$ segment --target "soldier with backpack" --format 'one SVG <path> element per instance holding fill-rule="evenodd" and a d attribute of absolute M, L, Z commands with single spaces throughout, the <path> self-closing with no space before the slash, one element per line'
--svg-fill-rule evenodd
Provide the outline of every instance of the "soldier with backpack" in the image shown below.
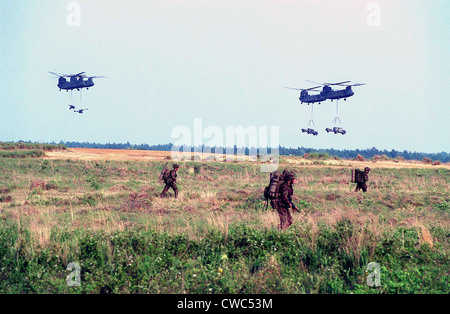
<path fill-rule="evenodd" d="M 357 183 L 355 190 L 355 192 L 358 192 L 361 188 L 364 194 L 367 190 L 367 186 L 366 183 L 369 179 L 368 175 L 370 170 L 370 168 L 369 167 L 365 167 L 364 171 L 358 170 L 360 169 L 352 170 L 352 181 L 353 183 Z"/>
<path fill-rule="evenodd" d="M 164 197 L 166 192 L 170 189 L 171 187 L 174 192 L 176 199 L 178 196 L 178 189 L 176 184 L 177 172 L 179 168 L 179 164 L 173 164 L 173 169 L 169 171 L 165 166 L 160 176 L 160 179 L 164 180 L 165 186 L 163 190 L 160 195 L 160 197 Z"/>
<path fill-rule="evenodd" d="M 285 169 L 282 174 L 278 171 L 271 173 L 270 182 L 269 186 L 265 188 L 264 195 L 267 201 L 267 203 L 270 198 L 271 207 L 277 211 L 279 215 L 280 219 L 280 223 L 278 227 L 281 230 L 285 229 L 292 224 L 292 218 L 291 214 L 289 210 L 291 208 L 295 211 L 299 212 L 295 205 L 294 205 L 292 201 L 293 189 L 292 185 L 295 183 L 295 177 L 293 173 L 288 171 Z"/>
<path fill-rule="evenodd" d="M 292 208 L 293 210 L 298 212 L 298 210 L 292 202 L 293 189 L 293 185 L 295 182 L 295 177 L 293 173 L 288 173 L 283 176 L 283 181 L 279 188 L 279 196 L 278 201 L 276 205 L 276 209 L 279 215 L 280 219 L 279 229 L 282 230 L 288 228 L 292 223 L 292 217 L 289 209 Z"/>

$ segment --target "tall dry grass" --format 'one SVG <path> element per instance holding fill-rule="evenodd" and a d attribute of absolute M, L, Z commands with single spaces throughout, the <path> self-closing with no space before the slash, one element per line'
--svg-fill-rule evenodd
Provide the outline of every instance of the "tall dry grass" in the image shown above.
<path fill-rule="evenodd" d="M 179 172 L 179 197 L 175 200 L 170 189 L 166 198 L 158 198 L 164 184 L 157 178 L 164 162 L 150 162 L 74 160 L 60 161 L 19 160 L 9 162 L 10 166 L 3 166 L 4 174 L 0 186 L 9 186 L 12 203 L 0 203 L 2 218 L 23 228 L 29 228 L 38 246 L 50 245 L 51 229 L 62 228 L 69 231 L 79 229 L 111 233 L 133 228 L 178 234 L 186 234 L 193 238 L 201 237 L 210 230 L 216 230 L 227 234 L 231 225 L 245 225 L 262 229 L 276 229 L 279 222 L 278 214 L 269 207 L 266 212 L 262 191 L 268 183 L 268 173 L 260 173 L 258 164 L 246 162 L 183 162 Z M 294 225 L 290 228 L 307 237 L 313 244 L 322 225 L 332 228 L 341 221 L 348 221 L 358 230 L 347 240 L 345 250 L 358 251 L 364 243 L 375 243 L 381 235 L 402 226 L 416 228 L 421 236 L 421 242 L 433 245 L 431 230 L 434 225 L 446 229 L 450 224 L 448 213 L 436 210 L 436 206 L 448 200 L 448 169 L 393 169 L 374 168 L 370 175 L 369 191 L 365 194 L 353 192 L 355 185 L 349 182 L 350 167 L 343 162 L 334 161 L 330 164 L 310 164 L 303 160 L 290 157 L 290 162 L 281 163 L 280 169 L 288 168 L 296 173 L 294 202 L 301 205 L 301 214 L 293 213 Z M 54 189 L 30 189 L 30 178 L 54 184 Z M 371 234 L 371 239 L 366 238 L 366 234 Z"/>

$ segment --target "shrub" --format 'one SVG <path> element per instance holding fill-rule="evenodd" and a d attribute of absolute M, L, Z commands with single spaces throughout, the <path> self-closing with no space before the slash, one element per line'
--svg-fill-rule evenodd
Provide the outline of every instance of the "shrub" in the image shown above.
<path fill-rule="evenodd" d="M 45 155 L 45 153 L 41 150 L 8 150 L 6 151 L 0 151 L 0 157 L 7 158 L 32 158 L 41 157 Z"/>
<path fill-rule="evenodd" d="M 387 161 L 391 160 L 390 158 L 385 155 L 374 155 L 371 160 L 376 162 L 377 161 Z"/>
<path fill-rule="evenodd" d="M 313 160 L 326 160 L 331 158 L 329 154 L 325 153 L 313 152 L 309 153 L 305 153 L 303 157 L 306 159 Z"/>

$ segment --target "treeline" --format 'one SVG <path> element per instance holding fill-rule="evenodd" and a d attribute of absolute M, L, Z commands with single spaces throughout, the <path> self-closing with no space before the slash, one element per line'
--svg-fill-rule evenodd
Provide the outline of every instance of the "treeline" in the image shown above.
<path fill-rule="evenodd" d="M 327 154 L 330 156 L 345 159 L 353 159 L 361 156 L 366 159 L 370 159 L 382 156 L 392 159 L 403 158 L 406 160 L 419 160 L 430 159 L 435 161 L 439 161 L 443 163 L 450 162 L 450 154 L 446 152 L 434 153 L 412 152 L 404 150 L 403 151 L 391 150 L 380 150 L 374 147 L 369 149 L 342 150 L 330 149 L 316 149 L 300 147 L 298 148 L 288 148 L 280 147 L 280 155 L 291 155 L 300 156 L 306 154 L 316 153 L 323 154 Z"/>
<path fill-rule="evenodd" d="M 19 141 L 17 142 L 0 142 L 0 158 L 36 158 L 44 156 L 45 152 L 52 151 L 60 150 L 64 150 L 68 147 L 62 144 L 46 144 L 29 142 Z"/>
<path fill-rule="evenodd" d="M 18 150 L 35 150 L 46 151 L 65 150 L 67 147 L 63 144 L 59 144 L 51 143 L 53 144 L 43 143 L 37 143 L 29 141 L 19 141 L 17 142 L 0 142 L 0 150 L 5 150 L 9 151 Z"/>
<path fill-rule="evenodd" d="M 130 144 L 129 142 L 125 143 L 108 143 L 104 144 L 100 143 L 80 142 L 75 142 L 71 141 L 65 142 L 61 141 L 60 143 L 72 148 L 88 148 L 111 149 L 124 149 L 143 150 L 166 151 L 171 151 L 173 145 L 172 143 L 166 144 L 151 145 L 145 144 Z"/>
<path fill-rule="evenodd" d="M 381 150 L 374 147 L 367 149 L 342 150 L 332 149 L 320 149 L 300 147 L 295 148 L 279 146 L 279 155 L 286 155 L 301 156 L 312 153 L 344 159 L 353 159 L 361 156 L 368 160 L 378 156 L 386 157 L 391 159 L 402 158 L 406 160 L 424 160 L 424 158 L 445 163 L 450 161 L 450 154 L 446 152 L 434 153 L 412 152 L 404 150 L 403 151 L 391 150 Z M 187 149 L 180 147 L 174 147 L 173 143 L 155 145 L 143 144 L 117 143 L 105 143 L 107 144 L 84 142 L 63 142 L 59 143 L 68 147 L 81 148 L 123 149 L 144 150 L 166 151 L 170 151 L 174 148 L 176 150 Z M 260 153 L 259 149 L 253 148 L 237 148 L 236 145 L 233 149 L 233 153 L 240 153 L 244 152 L 248 155 L 256 153 Z M 215 147 L 208 147 L 202 146 L 201 151 L 206 151 L 216 152 Z M 201 147 L 190 147 L 191 152 L 195 150 L 199 151 Z M 266 153 L 272 153 L 269 147 Z"/>

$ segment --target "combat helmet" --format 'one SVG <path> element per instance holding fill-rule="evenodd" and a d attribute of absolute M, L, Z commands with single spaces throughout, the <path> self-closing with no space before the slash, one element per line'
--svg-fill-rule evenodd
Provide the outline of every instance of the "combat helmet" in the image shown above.
<path fill-rule="evenodd" d="M 290 171 L 286 171 L 286 173 L 285 173 L 283 178 L 285 182 L 287 182 L 291 180 L 294 180 L 295 179 L 295 175 L 294 172 Z"/>

